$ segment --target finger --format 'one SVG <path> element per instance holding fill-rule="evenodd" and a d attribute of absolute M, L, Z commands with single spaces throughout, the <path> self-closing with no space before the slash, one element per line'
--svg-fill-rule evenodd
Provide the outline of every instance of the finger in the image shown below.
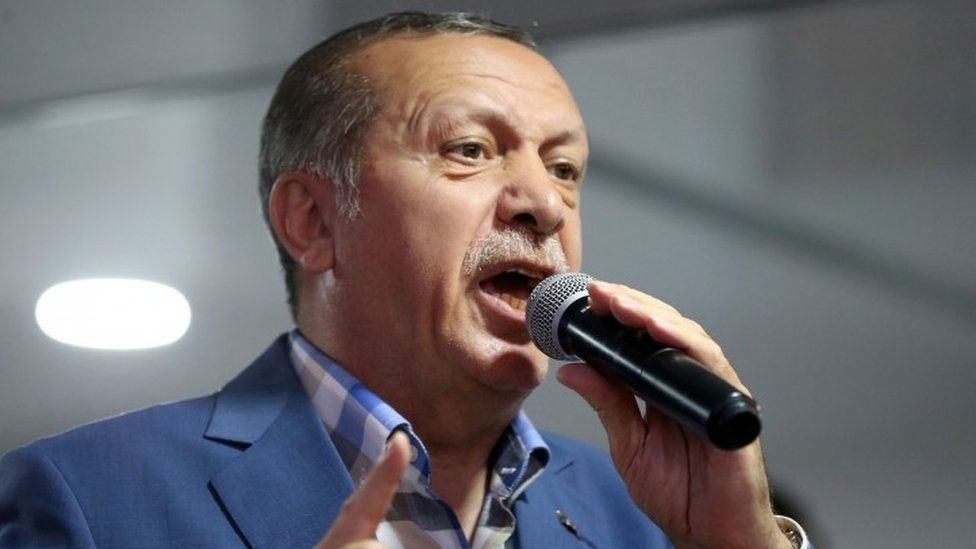
<path fill-rule="evenodd" d="M 557 373 L 557 381 L 579 394 L 596 412 L 607 433 L 611 448 L 626 452 L 641 444 L 644 432 L 644 421 L 634 396 L 625 387 L 611 381 L 586 364 L 576 363 L 562 366 Z"/>
<path fill-rule="evenodd" d="M 610 304 L 613 294 L 607 283 L 600 282 L 595 279 L 591 279 L 587 285 L 587 290 L 589 297 L 589 303 L 594 312 L 600 315 L 606 315 L 610 313 Z"/>
<path fill-rule="evenodd" d="M 626 286 L 598 281 L 592 281 L 588 287 L 591 307 L 596 313 L 604 315 L 611 314 L 623 325 L 647 330 L 654 339 L 663 344 L 686 350 L 703 348 L 701 354 L 708 359 L 719 358 L 721 352 L 717 345 L 698 323 L 681 315 L 674 307 L 655 298 Z"/>
<path fill-rule="evenodd" d="M 655 318 L 647 329 L 652 338 L 664 345 L 670 346 L 681 350 L 704 367 L 738 389 L 748 396 L 752 396 L 750 392 L 745 386 L 719 344 L 706 334 L 702 334 L 687 326 L 676 324 L 665 319 Z"/>
<path fill-rule="evenodd" d="M 357 490 L 344 504 L 338 517 L 326 536 L 316 547 L 320 549 L 331 549 L 362 541 L 368 541 L 374 539 L 377 528 L 384 518 L 396 492 L 408 464 L 409 454 L 409 442 L 405 434 L 399 431 L 390 438 L 383 456 L 373 467 Z"/>
<path fill-rule="evenodd" d="M 373 524 L 368 534 L 371 538 L 375 532 L 375 528 L 383 519 L 400 484 L 401 479 L 409 461 L 409 440 L 403 432 L 397 431 L 391 437 L 381 458 L 374 466 L 348 503 L 347 507 L 356 514 L 370 519 Z"/>
<path fill-rule="evenodd" d="M 610 310 L 610 303 L 615 299 L 628 299 L 638 302 L 642 307 L 671 315 L 680 315 L 674 307 L 654 297 L 625 285 L 596 280 L 591 280 L 588 286 L 588 291 L 592 308 L 599 314 L 608 314 Z"/>
<path fill-rule="evenodd" d="M 591 305 L 597 313 L 601 307 L 606 310 L 603 314 L 611 314 L 623 325 L 646 330 L 653 339 L 663 345 L 680 349 L 696 360 L 740 389 L 745 390 L 720 347 L 698 323 L 684 317 L 673 307 L 657 299 L 625 286 L 595 281 L 590 284 Z"/>
<path fill-rule="evenodd" d="M 590 305 L 596 314 L 605 315 L 611 315 L 623 325 L 642 329 L 649 330 L 654 319 L 662 319 L 686 327 L 703 336 L 709 336 L 698 323 L 684 317 L 672 306 L 648 295 L 624 286 L 600 282 L 594 282 L 591 288 Z"/>

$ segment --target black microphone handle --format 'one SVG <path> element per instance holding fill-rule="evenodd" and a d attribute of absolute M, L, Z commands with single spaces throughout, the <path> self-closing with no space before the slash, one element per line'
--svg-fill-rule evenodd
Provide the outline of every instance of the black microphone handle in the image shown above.
<path fill-rule="evenodd" d="M 755 440 L 761 429 L 758 406 L 756 402 L 678 349 L 667 347 L 654 340 L 646 331 L 625 327 L 613 318 L 596 314 L 589 306 L 587 296 L 583 296 L 567 307 L 561 319 L 557 334 L 563 348 L 581 359 L 605 376 L 624 385 L 654 408 L 706 437 L 717 447 L 727 450 L 739 449 Z"/>

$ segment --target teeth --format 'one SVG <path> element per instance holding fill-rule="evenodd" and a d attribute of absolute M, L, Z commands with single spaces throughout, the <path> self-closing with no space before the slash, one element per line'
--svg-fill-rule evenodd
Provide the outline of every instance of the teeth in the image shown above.
<path fill-rule="evenodd" d="M 505 271 L 511 273 L 516 273 L 520 274 L 524 276 L 528 279 L 527 282 L 528 288 L 530 291 L 545 277 L 534 271 L 530 271 L 520 268 L 514 268 Z"/>
<path fill-rule="evenodd" d="M 526 301 L 515 297 L 509 294 L 501 294 L 499 297 L 512 308 L 519 311 L 524 311 L 526 306 Z"/>
<path fill-rule="evenodd" d="M 507 272 L 511 272 L 520 274 L 525 276 L 531 280 L 535 281 L 539 280 L 540 276 L 538 273 L 520 268 L 514 268 L 506 271 Z"/>

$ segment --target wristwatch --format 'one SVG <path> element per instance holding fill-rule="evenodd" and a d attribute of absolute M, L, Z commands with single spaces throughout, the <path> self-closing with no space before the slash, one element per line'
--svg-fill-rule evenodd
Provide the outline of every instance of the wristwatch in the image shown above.
<path fill-rule="evenodd" d="M 787 517 L 780 515 L 775 515 L 776 522 L 780 529 L 789 540 L 791 543 L 794 549 L 802 549 L 804 544 L 805 536 L 800 527 L 795 521 Z"/>

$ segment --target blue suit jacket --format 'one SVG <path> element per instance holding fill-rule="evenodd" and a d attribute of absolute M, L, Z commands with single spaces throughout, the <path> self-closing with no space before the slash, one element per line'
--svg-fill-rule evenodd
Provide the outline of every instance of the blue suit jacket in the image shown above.
<path fill-rule="evenodd" d="M 11 451 L 0 463 L 0 547 L 158 547 L 311 547 L 325 533 L 354 486 L 292 368 L 284 336 L 216 395 L 151 408 L 97 423 Z M 604 453 L 557 435 L 546 435 L 552 454 L 547 470 L 513 505 L 517 518 L 515 541 L 518 547 L 671 547 L 663 534 L 636 509 Z M 557 509 L 575 524 L 576 535 L 558 520 Z"/>

